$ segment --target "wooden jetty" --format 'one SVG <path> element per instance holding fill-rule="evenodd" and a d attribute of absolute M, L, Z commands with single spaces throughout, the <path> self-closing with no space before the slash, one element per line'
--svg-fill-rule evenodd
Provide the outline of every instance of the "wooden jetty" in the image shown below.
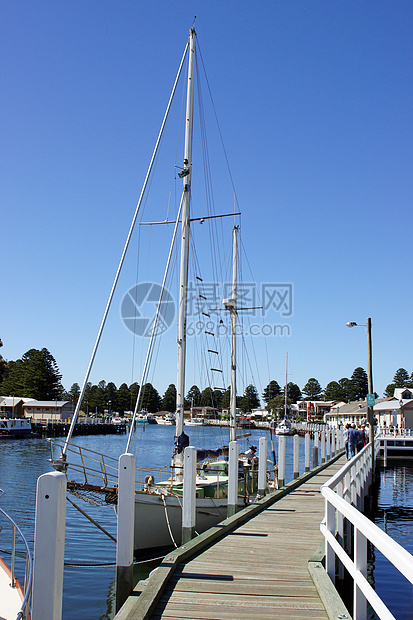
<path fill-rule="evenodd" d="M 250 506 L 168 555 L 147 581 L 140 581 L 117 615 L 116 620 L 172 619 L 257 620 L 282 618 L 286 620 L 305 619 L 324 619 L 350 616 L 335 591 L 320 563 L 323 551 L 317 550 L 323 537 L 320 531 L 320 523 L 324 517 L 324 501 L 319 488 L 343 466 L 345 459 L 341 454 L 329 462 L 291 482 L 282 489 Z"/>
<path fill-rule="evenodd" d="M 127 429 L 126 423 L 114 424 L 111 422 L 99 422 L 98 423 L 80 422 L 75 425 L 73 435 L 86 435 L 109 434 L 122 434 L 126 433 Z M 54 421 L 32 422 L 32 433 L 39 435 L 41 437 L 66 437 L 70 427 L 69 423 Z"/>

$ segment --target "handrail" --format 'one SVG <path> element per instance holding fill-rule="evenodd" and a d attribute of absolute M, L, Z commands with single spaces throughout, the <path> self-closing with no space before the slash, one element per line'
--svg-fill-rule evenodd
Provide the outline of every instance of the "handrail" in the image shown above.
<path fill-rule="evenodd" d="M 16 620 L 25 620 L 28 616 L 29 606 L 32 586 L 33 570 L 33 564 L 31 552 L 26 539 L 19 527 L 15 522 L 5 511 L 0 508 L 0 512 L 11 524 L 13 528 L 13 537 L 11 557 L 11 587 L 15 588 L 15 572 L 14 570 L 16 553 L 15 544 L 15 535 L 16 529 L 19 534 L 26 548 L 26 567 L 23 591 L 24 597 L 20 610 L 17 615 Z M 0 488 L 0 498 L 4 495 L 4 491 Z"/>
<path fill-rule="evenodd" d="M 398 571 L 413 584 L 413 556 L 371 521 L 362 513 L 364 496 L 367 492 L 372 478 L 371 463 L 372 463 L 370 442 L 349 461 L 320 489 L 326 501 L 326 516 L 320 527 L 326 541 L 326 571 L 334 584 L 336 557 L 348 571 L 354 582 L 353 620 L 367 620 L 367 600 L 382 620 L 393 619 L 393 615 L 367 581 L 367 541 L 377 548 Z M 353 559 L 350 555 L 351 544 L 344 536 L 345 522 L 348 534 L 352 525 L 354 529 L 354 546 Z M 375 437 L 375 452 L 380 451 L 380 440 L 384 438 L 380 434 Z"/>

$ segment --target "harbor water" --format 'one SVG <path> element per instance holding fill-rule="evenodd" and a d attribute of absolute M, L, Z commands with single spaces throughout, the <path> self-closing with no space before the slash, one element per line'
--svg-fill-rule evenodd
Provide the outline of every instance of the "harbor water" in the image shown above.
<path fill-rule="evenodd" d="M 67 502 L 63 604 L 63 620 L 78 620 L 83 617 L 92 620 L 112 619 L 115 614 L 115 566 L 116 550 L 115 543 Z M 18 524 L 33 551 L 36 490 L 37 478 L 53 469 L 49 461 L 51 453 L 49 441 L 45 439 L 34 439 L 6 440 L 0 442 L 0 488 L 4 490 L 0 505 Z M 137 465 L 143 467 L 168 465 L 171 457 L 175 430 L 174 426 L 142 425 L 136 431 L 133 451 L 136 455 Z M 116 458 L 126 450 L 126 435 L 102 435 L 98 436 L 78 436 L 71 440 L 73 444 Z M 213 448 L 228 444 L 228 429 L 215 427 L 193 427 L 186 430 L 190 437 L 190 443 L 198 447 Z M 112 535 L 116 538 L 116 516 L 112 506 L 94 506 L 70 495 L 68 496 Z M 240 441 L 240 449 L 246 449 L 247 443 L 257 445 L 260 437 L 266 436 L 268 440 L 268 457 L 271 461 L 271 444 L 269 431 L 253 429 L 249 438 Z M 286 462 L 286 481 L 293 479 L 293 437 L 287 437 Z M 135 566 L 135 579 L 143 578 L 157 565 L 153 561 Z M 304 472 L 304 439 L 300 438 L 300 473 Z M 5 532 L 0 532 L 0 555 L 10 547 L 5 544 Z M 278 438 L 274 436 L 274 450 L 278 455 Z M 23 572 L 23 559 L 16 568 Z"/>
<path fill-rule="evenodd" d="M 115 543 L 76 510 L 71 504 L 67 502 L 63 606 L 63 620 L 78 620 L 83 617 L 92 620 L 109 620 L 115 616 Z M 10 440 L 0 442 L 0 488 L 4 490 L 4 495 L 0 500 L 0 506 L 17 522 L 33 550 L 36 489 L 37 480 L 40 475 L 53 470 L 50 461 L 50 443 L 45 439 L 32 439 Z M 413 552 L 413 469 L 396 468 L 381 471 L 376 523 L 407 549 Z M 377 552 L 374 557 L 373 576 L 376 589 L 398 620 L 411 619 L 413 606 L 412 586 L 401 581 L 398 573 L 394 574 Z M 137 429 L 133 451 L 136 455 L 137 465 L 142 467 L 168 465 L 171 456 L 175 426 L 146 425 Z M 126 435 L 76 436 L 71 443 L 117 458 L 125 451 Z M 198 447 L 213 448 L 228 444 L 228 429 L 212 427 L 191 427 L 186 430 L 190 437 L 190 444 Z M 116 519 L 113 507 L 88 504 L 69 494 L 71 499 L 112 535 L 116 537 Z M 261 436 L 268 438 L 268 459 L 271 460 L 271 440 L 269 431 L 253 429 L 249 438 L 241 441 L 240 449 L 246 449 L 247 443 L 257 445 Z M 293 437 L 286 437 L 286 482 L 293 479 Z M 140 564 L 135 567 L 135 579 L 144 578 L 157 564 L 153 562 Z M 300 474 L 304 472 L 304 438 L 300 438 Z M 0 556 L 7 547 L 4 540 L 5 533 L 0 531 Z M 278 456 L 278 436 L 273 438 L 275 452 Z M 17 569 L 23 570 L 23 559 Z"/>
<path fill-rule="evenodd" d="M 401 466 L 395 466 L 380 470 L 378 494 L 374 520 L 377 526 L 384 531 L 409 552 L 413 555 L 413 467 Z M 379 551 L 373 550 L 372 558 L 369 572 L 373 586 L 393 615 L 398 620 L 413 620 L 413 585 L 403 577 Z M 373 612 L 369 618 L 375 620 L 379 617 Z"/>

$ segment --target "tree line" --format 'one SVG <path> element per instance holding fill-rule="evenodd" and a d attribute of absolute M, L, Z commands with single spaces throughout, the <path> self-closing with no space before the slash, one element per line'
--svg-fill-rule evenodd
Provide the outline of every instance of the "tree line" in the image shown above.
<path fill-rule="evenodd" d="M 74 383 L 67 392 L 61 382 L 62 377 L 55 359 L 47 349 L 30 349 L 17 361 L 6 361 L 0 354 L 0 393 L 5 396 L 13 395 L 41 400 L 68 400 L 76 403 L 81 392 L 79 384 Z M 287 404 L 295 403 L 300 400 L 338 400 L 347 402 L 366 398 L 368 391 L 367 372 L 359 366 L 353 372 L 351 377 L 329 382 L 323 390 L 317 379 L 313 377 L 309 379 L 301 390 L 297 384 L 291 382 L 287 384 Z M 126 411 L 133 411 L 140 386 L 136 382 L 129 385 L 123 383 L 118 387 L 112 382 L 107 383 L 102 380 L 97 385 L 87 383 L 81 407 L 84 412 L 102 414 L 106 412 L 122 414 Z M 176 406 L 176 386 L 170 383 L 162 397 L 151 383 L 146 383 L 142 389 L 139 409 L 144 409 L 153 413 L 160 411 L 175 412 Z M 221 410 L 230 408 L 230 388 L 224 391 L 208 387 L 201 391 L 196 384 L 189 389 L 185 399 L 185 408 L 201 406 L 210 406 Z M 262 399 L 268 410 L 278 410 L 283 407 L 285 400 L 285 387 L 281 388 L 276 380 L 271 380 L 262 392 Z M 251 384 L 245 388 L 243 396 L 237 396 L 237 407 L 245 413 L 260 406 L 260 398 L 257 388 Z M 406 369 L 400 368 L 396 372 L 391 383 L 386 388 L 384 396 L 393 396 L 394 388 L 413 387 L 413 372 L 409 375 Z"/>

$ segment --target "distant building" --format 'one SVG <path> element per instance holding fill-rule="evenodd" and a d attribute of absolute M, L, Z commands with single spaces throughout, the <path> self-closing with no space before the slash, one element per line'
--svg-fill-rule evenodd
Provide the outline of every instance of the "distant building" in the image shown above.
<path fill-rule="evenodd" d="M 298 402 L 295 404 L 291 405 L 291 411 L 294 416 L 298 416 L 302 417 L 306 420 L 309 421 L 314 418 L 318 418 L 322 417 L 331 410 L 331 408 L 337 404 L 338 400 L 328 401 L 320 401 L 322 400 L 312 401 L 303 400 Z"/>
<path fill-rule="evenodd" d="M 24 411 L 23 407 L 24 403 L 30 401 L 31 399 L 14 396 L 10 397 L 0 396 L 0 417 L 13 418 L 24 418 Z"/>
<path fill-rule="evenodd" d="M 30 417 L 35 422 L 45 420 L 52 420 L 62 422 L 68 422 L 74 412 L 74 404 L 69 401 L 44 401 L 30 400 L 23 405 L 24 415 L 26 418 Z"/>
<path fill-rule="evenodd" d="M 388 399 L 386 399 L 374 406 L 374 414 L 377 420 L 379 426 L 386 427 L 410 428 L 411 430 L 413 427 L 413 401 L 409 390 L 402 390 L 401 395 L 405 394 L 409 392 L 411 398 L 399 398 L 395 397 Z"/>

